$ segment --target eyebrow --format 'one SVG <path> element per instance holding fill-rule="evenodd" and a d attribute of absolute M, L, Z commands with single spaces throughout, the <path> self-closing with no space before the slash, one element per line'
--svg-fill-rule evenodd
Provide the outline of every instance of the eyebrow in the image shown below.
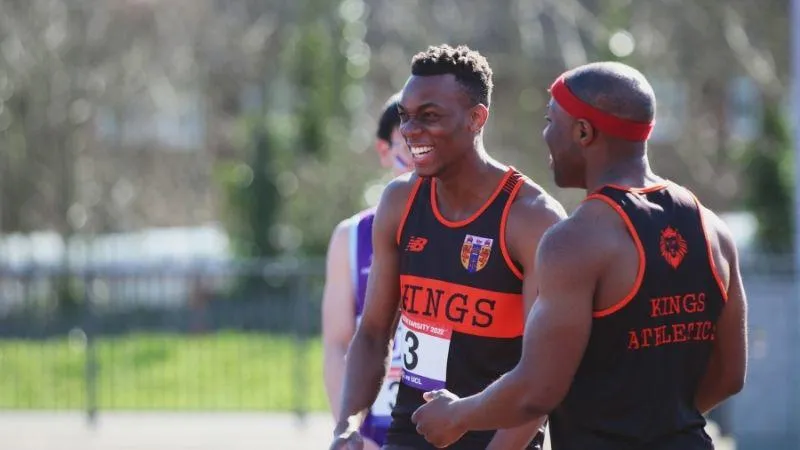
<path fill-rule="evenodd" d="M 440 107 L 440 105 L 434 102 L 426 102 L 416 108 L 417 110 L 421 110 L 432 107 Z M 403 106 L 403 105 L 398 103 L 398 109 L 406 110 L 409 109 Z"/>

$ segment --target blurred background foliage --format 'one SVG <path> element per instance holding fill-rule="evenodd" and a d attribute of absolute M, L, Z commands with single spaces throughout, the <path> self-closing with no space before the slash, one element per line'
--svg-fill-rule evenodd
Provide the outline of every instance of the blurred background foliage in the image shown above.
<path fill-rule="evenodd" d="M 386 178 L 371 149 L 376 117 L 384 100 L 405 83 L 411 55 L 434 43 L 468 44 L 486 55 L 494 68 L 496 90 L 487 137 L 489 152 L 528 173 L 572 209 L 584 194 L 553 188 L 540 133 L 548 83 L 561 71 L 592 60 L 616 59 L 639 67 L 652 81 L 659 96 L 658 126 L 650 148 L 655 167 L 663 175 L 692 187 L 708 206 L 723 211 L 751 210 L 758 219 L 757 246 L 768 251 L 788 251 L 791 235 L 791 144 L 785 123 L 789 74 L 787 2 L 726 1 L 722 2 L 601 0 L 485 1 L 352 0 L 240 1 L 208 0 L 1 0 L 0 9 L 0 229 L 6 234 L 54 231 L 65 243 L 105 234 L 164 227 L 195 227 L 218 223 L 230 238 L 232 250 L 241 257 L 323 254 L 334 223 L 377 200 Z"/>

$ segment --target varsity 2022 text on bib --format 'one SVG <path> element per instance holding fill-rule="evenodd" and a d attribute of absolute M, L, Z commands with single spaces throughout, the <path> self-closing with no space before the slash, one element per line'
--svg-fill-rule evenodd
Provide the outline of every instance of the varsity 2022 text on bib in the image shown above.
<path fill-rule="evenodd" d="M 433 325 L 412 319 L 403 313 L 400 324 L 401 332 L 397 337 L 402 339 L 402 347 L 403 369 L 402 382 L 408 386 L 427 391 L 445 388 L 448 359 L 452 329 L 438 325 Z"/>

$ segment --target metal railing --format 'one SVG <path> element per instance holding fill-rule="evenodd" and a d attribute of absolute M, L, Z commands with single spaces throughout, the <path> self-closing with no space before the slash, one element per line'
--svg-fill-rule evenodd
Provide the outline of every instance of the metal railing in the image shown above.
<path fill-rule="evenodd" d="M 100 409 L 241 410 L 295 410 L 299 415 L 311 408 L 324 408 L 321 382 L 315 368 L 322 366 L 318 360 L 319 308 L 323 279 L 323 263 L 318 260 L 284 260 L 280 261 L 208 262 L 189 265 L 83 267 L 69 270 L 53 267 L 0 268 L 0 409 L 84 409 L 92 420 Z"/>
<path fill-rule="evenodd" d="M 319 335 L 324 263 L 321 259 L 241 262 L 206 262 L 184 265 L 82 267 L 65 270 L 55 267 L 30 266 L 21 268 L 0 267 L 0 409 L 85 410 L 91 420 L 102 410 L 267 410 L 293 411 L 298 414 L 327 408 L 322 381 L 322 356 Z M 791 448 L 800 438 L 800 392 L 797 381 L 800 377 L 800 304 L 791 258 L 743 256 L 741 263 L 750 306 L 750 363 L 746 389 L 711 415 L 726 434 L 733 434 L 740 448 Z"/>

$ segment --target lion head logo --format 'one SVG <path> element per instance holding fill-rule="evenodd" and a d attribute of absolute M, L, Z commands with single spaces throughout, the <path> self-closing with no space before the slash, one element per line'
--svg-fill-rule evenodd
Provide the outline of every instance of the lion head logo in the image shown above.
<path fill-rule="evenodd" d="M 660 237 L 660 252 L 670 266 L 672 266 L 674 270 L 680 265 L 688 251 L 686 240 L 678 233 L 678 231 L 670 226 L 662 230 Z"/>

